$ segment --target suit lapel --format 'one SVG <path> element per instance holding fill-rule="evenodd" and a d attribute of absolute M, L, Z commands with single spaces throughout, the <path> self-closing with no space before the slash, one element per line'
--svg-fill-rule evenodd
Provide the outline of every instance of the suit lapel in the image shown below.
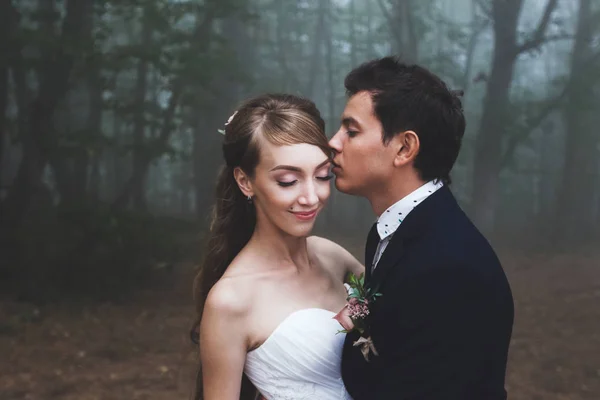
<path fill-rule="evenodd" d="M 448 206 L 456 203 L 449 189 L 444 186 L 427 198 L 413 210 L 405 219 L 393 235 L 389 243 L 381 257 L 370 279 L 367 282 L 373 291 L 377 292 L 384 281 L 386 276 L 400 261 L 405 252 L 406 245 L 408 241 L 426 231 L 429 225 L 435 222 L 439 217 L 441 213 L 445 213 Z M 369 260 L 372 261 L 377 246 L 376 242 Z"/>
<path fill-rule="evenodd" d="M 368 235 L 365 250 L 365 284 L 367 284 L 371 277 L 371 267 L 374 257 L 379 241 L 379 236 L 376 227 L 376 222 L 371 228 Z"/>
<path fill-rule="evenodd" d="M 399 261 L 403 254 L 404 240 L 405 240 L 401 226 L 392 237 L 372 274 L 371 278 L 368 282 L 369 287 L 371 287 L 374 292 L 377 292 L 387 274 Z"/>

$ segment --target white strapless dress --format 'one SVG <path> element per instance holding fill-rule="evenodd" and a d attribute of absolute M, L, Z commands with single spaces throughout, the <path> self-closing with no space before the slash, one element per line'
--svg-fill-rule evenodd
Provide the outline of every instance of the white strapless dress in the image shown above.
<path fill-rule="evenodd" d="M 247 353 L 245 368 L 245 374 L 254 385 L 267 400 L 352 400 L 344 386 L 341 376 L 341 359 L 345 333 L 337 333 L 344 328 L 334 319 L 335 313 L 319 308 L 309 308 L 296 311 L 286 317 L 261 346 Z"/>

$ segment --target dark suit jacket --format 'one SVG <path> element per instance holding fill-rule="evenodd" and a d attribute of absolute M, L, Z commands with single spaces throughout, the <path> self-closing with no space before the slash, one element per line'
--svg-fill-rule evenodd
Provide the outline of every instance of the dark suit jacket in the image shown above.
<path fill-rule="evenodd" d="M 347 335 L 342 358 L 342 376 L 348 391 L 354 400 L 465 400 L 469 399 L 502 400 L 508 398 L 504 387 L 508 348 L 512 332 L 514 309 L 510 287 L 499 261 L 490 245 L 462 211 L 448 188 L 443 186 L 409 213 L 391 239 L 372 276 L 369 271 L 379 238 L 374 228 L 370 232 L 365 253 L 366 284 L 384 294 L 372 305 L 370 319 L 370 332 L 379 356 L 370 356 L 370 362 L 365 361 L 359 349 L 352 344 L 359 336 L 353 333 Z"/>

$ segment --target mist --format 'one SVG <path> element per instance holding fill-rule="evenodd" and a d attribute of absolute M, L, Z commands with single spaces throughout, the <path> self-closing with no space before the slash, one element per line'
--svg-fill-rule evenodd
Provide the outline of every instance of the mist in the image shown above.
<path fill-rule="evenodd" d="M 506 384 L 511 399 L 596 399 L 600 389 L 600 307 L 600 202 L 600 76 L 600 2 L 596 0 L 289 0 L 0 0 L 0 353 L 7 355 L 0 363 L 0 397 L 10 399 L 144 398 L 154 400 L 189 396 L 196 354 L 186 335 L 194 316 L 192 282 L 209 224 L 217 173 L 223 164 L 220 129 L 244 99 L 264 92 L 284 92 L 310 97 L 321 111 L 329 137 L 337 131 L 347 97 L 342 83 L 348 71 L 366 61 L 391 54 L 429 68 L 461 95 L 467 123 L 460 156 L 453 170 L 451 189 L 465 211 L 496 248 L 514 290 L 516 319 Z M 362 261 L 367 232 L 377 217 L 366 200 L 337 192 L 335 188 L 313 232 L 337 241 Z"/>

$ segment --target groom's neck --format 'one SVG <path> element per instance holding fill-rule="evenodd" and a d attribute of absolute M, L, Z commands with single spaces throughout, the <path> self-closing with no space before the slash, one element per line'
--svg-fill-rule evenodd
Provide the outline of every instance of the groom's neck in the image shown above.
<path fill-rule="evenodd" d="M 373 192 L 367 197 L 372 207 L 373 211 L 377 217 L 381 216 L 388 208 L 426 183 L 427 182 L 423 180 L 415 173 L 395 177 L 377 190 Z"/>

